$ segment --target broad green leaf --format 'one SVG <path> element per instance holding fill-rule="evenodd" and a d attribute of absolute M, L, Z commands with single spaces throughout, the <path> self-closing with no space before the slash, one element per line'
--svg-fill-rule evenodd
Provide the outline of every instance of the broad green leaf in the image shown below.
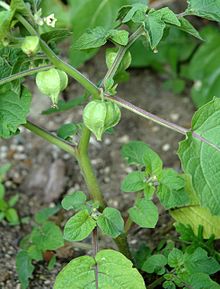
<path fill-rule="evenodd" d="M 147 228 L 155 228 L 156 225 L 158 220 L 158 210 L 157 208 L 152 201 L 145 199 L 140 199 L 136 201 L 134 207 L 133 207 L 128 210 L 130 218 L 133 219 L 131 220 L 140 226 L 140 227 Z"/>
<path fill-rule="evenodd" d="M 132 141 L 122 147 L 121 153 L 122 157 L 127 160 L 128 164 L 132 164 L 145 166 L 146 168 L 147 173 L 158 176 L 161 174 L 162 168 L 162 162 L 159 156 L 146 144 L 140 141 Z"/>
<path fill-rule="evenodd" d="M 187 14 L 190 14 L 202 17 L 208 19 L 220 22 L 220 0 L 188 0 L 188 7 L 186 11 Z"/>
<path fill-rule="evenodd" d="M 112 237 L 112 238 L 116 238 L 117 237 L 124 232 L 124 221 L 120 213 L 117 209 L 113 208 L 105 208 L 101 215 L 98 217 L 97 222 L 98 227 L 100 228 L 103 233 Z"/>
<path fill-rule="evenodd" d="M 19 218 L 17 212 L 14 208 L 10 208 L 6 210 L 5 213 L 5 217 L 7 220 L 11 225 L 15 225 L 19 224 Z"/>
<path fill-rule="evenodd" d="M 31 239 L 34 244 L 40 249 L 43 251 L 50 250 L 55 250 L 64 245 L 64 243 L 62 233 L 59 227 L 52 222 L 47 221 L 49 222 L 45 222 L 42 226 L 34 228 L 31 234 Z"/>
<path fill-rule="evenodd" d="M 207 208 L 202 208 L 199 206 L 189 206 L 187 207 L 178 209 L 170 211 L 170 215 L 178 222 L 185 225 L 190 225 L 195 235 L 197 234 L 199 225 L 203 225 L 203 236 L 206 240 L 207 239 L 212 235 L 214 234 L 216 239 L 220 239 L 220 216 L 213 216 Z"/>
<path fill-rule="evenodd" d="M 212 26 L 208 26 L 201 31 L 201 35 L 205 40 L 195 53 L 190 63 L 188 68 L 184 74 L 188 78 L 194 81 L 194 85 L 191 92 L 192 97 L 193 101 L 197 107 L 199 107 L 205 104 L 209 101 L 213 99 L 213 96 L 220 97 L 220 60 L 219 56 L 220 54 L 220 34 L 219 30 Z"/>
<path fill-rule="evenodd" d="M 37 247 L 37 245 L 32 245 L 28 247 L 27 251 L 30 258 L 34 260 L 39 261 L 43 260 L 42 250 Z"/>
<path fill-rule="evenodd" d="M 122 182 L 121 186 L 121 190 L 124 192 L 136 192 L 144 190 L 144 189 L 146 186 L 146 175 L 144 172 L 134 171 L 136 172 L 132 172 L 127 175 Z"/>
<path fill-rule="evenodd" d="M 189 285 L 192 286 L 193 289 L 220 289 L 220 285 L 213 281 L 208 275 L 209 274 L 201 273 L 194 273 L 190 275 L 190 277 L 186 280 Z"/>
<path fill-rule="evenodd" d="M 75 49 L 84 50 L 95 48 L 98 48 L 104 45 L 107 41 L 108 34 L 107 30 L 100 26 L 92 29 L 89 29 L 80 37 L 79 38 L 74 45 Z"/>
<path fill-rule="evenodd" d="M 200 35 L 199 33 L 189 21 L 183 17 L 179 18 L 180 25 L 181 24 L 182 25 L 177 28 L 179 29 L 189 34 L 190 34 L 196 38 L 200 39 L 198 40 L 203 40 L 203 39 Z"/>
<path fill-rule="evenodd" d="M 16 256 L 16 270 L 21 284 L 21 288 L 24 289 L 28 288 L 29 283 L 28 279 L 32 277 L 32 274 L 34 270 L 34 266 L 32 265 L 31 260 L 27 252 L 23 250 L 21 250 Z"/>
<path fill-rule="evenodd" d="M 62 125 L 57 131 L 57 133 L 58 137 L 59 137 L 65 140 L 69 138 L 71 136 L 75 135 L 78 129 L 77 125 L 73 123 L 69 123 Z"/>
<path fill-rule="evenodd" d="M 98 268 L 98 289 L 146 289 L 143 278 L 137 270 L 133 266 L 132 262 L 119 252 L 111 250 L 103 250 L 98 252 L 95 258 L 88 256 L 84 256 L 76 258 L 66 265 L 62 271 L 58 275 L 55 282 L 54 289 L 96 289 L 94 268 L 96 264 Z"/>
<path fill-rule="evenodd" d="M 85 205 L 87 198 L 87 196 L 81 191 L 77 191 L 69 195 L 66 195 L 62 201 L 62 207 L 66 210 L 77 210 L 77 211 L 82 209 Z"/>
<path fill-rule="evenodd" d="M 31 12 L 27 3 L 26 3 L 22 0 L 11 0 L 10 4 L 10 8 L 13 13 L 18 12 L 16 13 L 20 13 L 25 16 L 30 16 L 31 14 Z"/>
<path fill-rule="evenodd" d="M 34 217 L 36 222 L 40 224 L 41 224 L 47 221 L 50 217 L 54 215 L 60 210 L 60 206 L 54 206 L 56 207 L 48 208 L 44 208 L 37 212 Z"/>
<path fill-rule="evenodd" d="M 0 42 L 6 37 L 9 32 L 11 22 L 13 15 L 14 14 L 10 11 L 0 11 Z"/>
<path fill-rule="evenodd" d="M 200 136 L 201 140 L 194 137 L 192 133 L 188 133 L 187 138 L 183 141 L 180 144 L 178 153 L 181 160 L 182 166 L 185 173 L 191 174 L 193 186 L 199 198 L 201 207 L 209 208 L 211 213 L 214 215 L 220 215 L 220 195 L 219 191 L 220 175 L 220 142 L 219 138 L 220 124 L 219 120 L 220 118 L 220 99 L 214 99 L 214 100 L 205 105 L 196 112 L 192 120 L 192 131 Z"/>
<path fill-rule="evenodd" d="M 174 249 L 169 253 L 168 258 L 168 265 L 172 268 L 181 267 L 179 266 L 183 265 L 183 252 L 180 250 L 176 248 L 172 248 Z"/>
<path fill-rule="evenodd" d="M 156 254 L 151 256 L 143 263 L 142 270 L 148 273 L 155 273 L 159 275 L 161 275 L 165 273 L 165 266 L 167 263 L 167 259 L 164 255 L 160 254 Z"/>
<path fill-rule="evenodd" d="M 129 34 L 128 31 L 124 30 L 119 30 L 113 29 L 108 32 L 108 38 L 114 42 L 115 42 L 120 45 L 125 46 L 127 45 L 128 41 Z"/>
<path fill-rule="evenodd" d="M 7 138 L 11 136 L 16 133 L 19 125 L 27 123 L 26 122 L 26 118 L 29 111 L 29 109 L 31 101 L 31 95 L 29 91 L 25 88 L 23 88 L 20 96 L 11 90 L 8 90 L 4 91 L 4 89 L 0 89 L 0 137 Z"/>
<path fill-rule="evenodd" d="M 160 183 L 159 187 L 157 191 L 157 194 L 163 206 L 167 209 L 169 209 L 177 207 L 181 207 L 189 204 L 190 203 L 190 199 L 185 189 L 185 181 L 184 177 L 178 174 L 178 173 L 171 169 L 167 169 L 162 171 L 162 176 L 160 179 Z"/>
<path fill-rule="evenodd" d="M 165 23 L 177 26 L 180 26 L 180 22 L 175 13 L 167 7 L 160 9 L 155 12 L 154 14 L 162 15 L 161 16 L 161 18 Z"/>
<path fill-rule="evenodd" d="M 93 230 L 96 226 L 96 222 L 94 220 L 89 214 L 87 210 L 82 210 L 76 214 L 68 220 L 64 228 L 64 238 L 69 241 L 80 241 L 84 239 L 89 236 L 89 235 Z"/>
<path fill-rule="evenodd" d="M 184 264 L 187 271 L 192 274 L 196 273 L 200 273 L 213 274 L 219 271 L 220 269 L 220 264 L 212 257 L 208 257 L 207 252 L 203 249 L 199 247 L 191 254 L 188 254 L 184 256 Z"/>

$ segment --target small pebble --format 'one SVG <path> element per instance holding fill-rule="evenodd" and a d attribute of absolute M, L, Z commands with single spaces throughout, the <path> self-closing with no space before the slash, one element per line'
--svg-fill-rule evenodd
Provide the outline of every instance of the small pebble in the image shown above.
<path fill-rule="evenodd" d="M 162 150 L 165 152 L 169 151 L 171 147 L 170 144 L 165 144 L 162 146 Z"/>

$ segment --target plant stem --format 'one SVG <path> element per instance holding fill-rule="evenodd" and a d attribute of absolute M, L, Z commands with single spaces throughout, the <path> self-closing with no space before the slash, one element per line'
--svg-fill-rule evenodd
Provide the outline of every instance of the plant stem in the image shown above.
<path fill-rule="evenodd" d="M 87 90 L 93 95 L 95 96 L 99 96 L 100 92 L 98 87 L 93 83 L 85 76 L 76 69 L 59 58 L 50 48 L 45 41 L 43 41 L 38 33 L 24 17 L 19 14 L 16 14 L 16 17 L 22 24 L 31 35 L 35 35 L 39 37 L 40 41 L 40 45 L 42 50 L 47 56 L 52 63 L 59 69 L 64 71 L 71 76 Z"/>
<path fill-rule="evenodd" d="M 91 132 L 84 126 L 83 128 L 81 137 L 76 156 L 85 181 L 89 192 L 95 201 L 98 201 L 102 210 L 104 209 L 106 205 L 103 195 L 101 191 L 91 163 L 88 152 L 88 149 Z"/>
<path fill-rule="evenodd" d="M 6 3 L 4 1 L 0 1 L 0 6 L 2 7 L 6 10 L 10 10 L 10 6 Z"/>
<path fill-rule="evenodd" d="M 75 157 L 76 155 L 76 148 L 71 144 L 56 136 L 44 129 L 36 125 L 30 121 L 27 121 L 27 123 L 22 125 L 24 126 L 24 127 L 45 140 L 55 145 L 66 152 Z"/>
<path fill-rule="evenodd" d="M 94 258 L 95 258 L 98 251 L 98 242 L 97 237 L 98 239 L 98 235 L 97 226 L 93 231 L 92 235 L 93 243 L 93 254 Z M 98 270 L 98 266 L 96 262 L 94 270 L 95 272 L 95 277 L 96 289 L 98 289 L 98 277 L 99 273 Z"/>
<path fill-rule="evenodd" d="M 164 277 L 163 276 L 159 278 L 153 282 L 149 285 L 146 287 L 149 289 L 153 289 L 157 287 L 159 285 L 164 281 Z"/>
<path fill-rule="evenodd" d="M 0 85 L 3 85 L 4 84 L 20 78 L 27 76 L 32 75 L 38 72 L 47 70 L 53 67 L 53 65 L 44 65 L 46 66 L 41 66 L 34 68 L 22 71 L 23 72 L 19 72 L 8 77 L 4 78 L 0 80 Z"/>

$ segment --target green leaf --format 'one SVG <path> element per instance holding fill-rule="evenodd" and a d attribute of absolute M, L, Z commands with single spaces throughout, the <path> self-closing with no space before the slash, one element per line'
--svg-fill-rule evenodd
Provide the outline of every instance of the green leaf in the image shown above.
<path fill-rule="evenodd" d="M 146 186 L 146 173 L 137 171 L 136 171 L 128 174 L 124 179 L 121 185 L 121 190 L 124 192 L 136 192 L 144 190 L 144 189 Z"/>
<path fill-rule="evenodd" d="M 13 13 L 10 11 L 0 11 L 0 42 L 6 37 L 9 32 L 10 28 L 11 21 L 13 17 Z"/>
<path fill-rule="evenodd" d="M 190 203 L 190 200 L 188 194 L 185 189 L 185 181 L 184 177 L 178 174 L 178 173 L 171 169 L 165 169 L 167 170 L 163 170 L 162 176 L 160 179 L 160 183 L 159 187 L 157 191 L 157 194 L 163 206 L 167 209 L 184 206 Z"/>
<path fill-rule="evenodd" d="M 19 194 L 17 194 L 13 196 L 9 199 L 8 203 L 10 207 L 16 206 L 14 205 L 18 202 L 19 196 Z"/>
<path fill-rule="evenodd" d="M 5 212 L 8 208 L 8 204 L 7 203 L 4 199 L 0 199 L 0 211 L 4 212 L 5 214 Z"/>
<path fill-rule="evenodd" d="M 176 289 L 176 285 L 171 281 L 165 281 L 163 284 L 163 288 L 168 289 Z"/>
<path fill-rule="evenodd" d="M 20 96 L 11 90 L 8 90 L 4 91 L 3 86 L 1 90 L 0 88 L 0 137 L 7 138 L 11 136 L 16 133 L 19 125 L 27 123 L 26 122 L 26 118 L 29 111 L 29 109 L 31 101 L 31 95 L 29 91 L 25 88 L 22 89 L 21 96 Z"/>
<path fill-rule="evenodd" d="M 16 270 L 21 284 L 21 288 L 24 289 L 28 288 L 29 283 L 28 279 L 32 277 L 32 274 L 34 270 L 34 266 L 32 265 L 31 260 L 27 252 L 23 250 L 21 250 L 16 256 Z"/>
<path fill-rule="evenodd" d="M 62 125 L 57 131 L 57 133 L 58 137 L 59 137 L 65 140 L 69 138 L 71 136 L 75 135 L 78 129 L 77 125 L 73 123 L 69 123 Z"/>
<path fill-rule="evenodd" d="M 56 255 L 53 255 L 48 264 L 48 267 L 47 267 L 49 271 L 53 270 L 56 264 L 57 259 L 56 261 Z"/>
<path fill-rule="evenodd" d="M 11 0 L 10 4 L 10 8 L 13 13 L 15 13 L 16 12 L 21 14 L 25 16 L 30 16 L 31 14 L 30 10 L 27 4 L 28 3 L 26 3 L 22 0 Z"/>
<path fill-rule="evenodd" d="M 60 210 L 60 206 L 54 206 L 56 207 L 48 208 L 44 208 L 37 212 L 34 217 L 36 222 L 39 224 L 42 224 L 47 221 L 50 217 L 54 215 Z"/>
<path fill-rule="evenodd" d="M 17 212 L 14 208 L 10 208 L 6 210 L 5 213 L 5 217 L 7 220 L 11 225 L 15 225 L 19 224 L 19 218 Z"/>
<path fill-rule="evenodd" d="M 200 39 L 198 40 L 203 40 L 203 39 L 200 35 L 199 33 L 188 20 L 183 17 L 182 17 L 178 19 L 180 20 L 179 21 L 181 25 L 181 26 L 177 28 L 179 29 L 189 34 L 190 34 L 196 38 Z"/>
<path fill-rule="evenodd" d="M 198 110 L 195 114 L 192 121 L 192 128 L 193 132 L 201 136 L 201 140 L 194 138 L 192 133 L 188 133 L 186 140 L 182 141 L 180 144 L 178 153 L 181 160 L 182 166 L 185 173 L 191 174 L 193 186 L 199 198 L 201 207 L 209 208 L 213 215 L 220 215 L 220 204 L 219 183 L 220 161 L 219 133 L 220 125 L 219 127 L 220 111 L 220 99 L 215 99 Z"/>
<path fill-rule="evenodd" d="M 66 210 L 77 210 L 77 211 L 82 209 L 85 205 L 87 198 L 87 196 L 81 191 L 77 191 L 69 195 L 66 195 L 62 201 L 62 207 Z"/>
<path fill-rule="evenodd" d="M 108 34 L 107 30 L 100 26 L 92 29 L 88 29 L 76 42 L 74 46 L 77 49 L 81 50 L 85 50 L 94 48 L 98 48 L 104 45 L 107 41 Z"/>
<path fill-rule="evenodd" d="M 129 35 L 128 31 L 124 30 L 119 30 L 113 29 L 108 32 L 108 38 L 114 42 L 115 42 L 120 45 L 125 46 L 128 44 L 128 39 Z"/>
<path fill-rule="evenodd" d="M 168 264 L 171 268 L 175 268 L 179 267 L 183 265 L 184 258 L 183 257 L 183 252 L 181 250 L 174 248 L 173 249 L 169 254 L 168 257 Z"/>
<path fill-rule="evenodd" d="M 177 26 L 180 26 L 180 22 L 175 13 L 167 7 L 163 8 L 162 8 L 158 10 L 154 13 L 156 15 L 157 14 L 161 16 L 161 18 L 165 23 Z"/>
<path fill-rule="evenodd" d="M 120 213 L 117 209 L 113 208 L 105 208 L 101 215 L 98 217 L 97 222 L 98 227 L 102 230 L 103 233 L 112 237 L 112 238 L 116 238 L 117 237 L 124 232 L 124 221 Z"/>
<path fill-rule="evenodd" d="M 193 273 L 192 276 L 191 274 L 189 279 L 188 277 L 187 283 L 194 289 L 220 289 L 220 285 L 213 281 L 208 275 L 209 274 L 199 273 Z"/>
<path fill-rule="evenodd" d="M 89 214 L 87 210 L 82 210 L 76 214 L 68 220 L 64 228 L 64 238 L 69 241 L 80 241 L 84 239 L 89 236 L 89 235 L 93 230 L 96 226 L 96 222 L 94 220 Z"/>
<path fill-rule="evenodd" d="M 123 158 L 127 160 L 128 164 L 132 164 L 145 166 L 146 170 L 149 174 L 158 176 L 161 174 L 162 170 L 162 162 L 159 156 L 146 144 L 140 141 L 132 141 L 122 147 L 121 154 Z"/>
<path fill-rule="evenodd" d="M 122 18 L 123 15 L 123 17 L 122 22 L 122 23 L 126 23 L 132 20 L 133 20 L 133 18 L 137 12 L 141 12 L 146 13 L 146 12 L 148 8 L 146 5 L 147 4 L 139 3 L 135 3 L 132 5 L 130 5 L 122 7 L 119 12 L 119 18 Z M 126 14 L 124 15 L 122 14 Z"/>
<path fill-rule="evenodd" d="M 185 255 L 184 260 L 184 264 L 187 271 L 192 274 L 199 273 L 213 274 L 219 271 L 220 269 L 220 265 L 213 257 L 209 257 L 207 256 L 207 252 L 203 249 L 199 247 L 191 254 L 189 254 Z"/>
<path fill-rule="evenodd" d="M 9 163 L 7 163 L 3 165 L 0 167 L 0 180 L 1 182 L 4 178 L 6 174 L 10 169 L 11 168 L 11 164 Z"/>
<path fill-rule="evenodd" d="M 147 228 L 155 228 L 156 225 L 158 220 L 158 210 L 157 208 L 152 201 L 143 198 L 138 200 L 137 200 L 134 206 L 128 210 L 130 218 L 133 219 L 131 220 L 140 226 L 140 227 Z"/>
<path fill-rule="evenodd" d="M 218 21 L 219 23 L 220 19 L 220 0 L 213 0 L 209 1 L 205 0 L 188 0 L 188 7 L 186 11 L 187 14 L 190 14 L 198 16 L 211 20 Z"/>
<path fill-rule="evenodd" d="M 62 233 L 59 227 L 52 222 L 47 221 L 49 222 L 45 222 L 42 226 L 34 228 L 31 234 L 31 239 L 34 244 L 40 249 L 43 251 L 51 250 L 55 250 L 63 246 L 64 244 Z"/>
<path fill-rule="evenodd" d="M 58 275 L 55 282 L 54 289 L 76 289 L 76 285 L 78 289 L 96 289 L 94 268 L 96 264 L 98 268 L 98 287 L 101 289 L 144 289 L 146 288 L 142 277 L 138 271 L 133 266 L 132 262 L 126 258 L 123 254 L 112 250 L 103 250 L 98 252 L 95 258 L 88 256 L 84 256 L 76 258 L 69 263 L 64 268 Z"/>
<path fill-rule="evenodd" d="M 112 1 L 104 0 L 88 0 L 84 1 L 78 0 L 70 0 L 69 2 L 71 6 L 71 11 L 73 35 L 73 44 L 77 41 L 79 37 L 81 37 L 83 33 L 85 33 L 87 29 L 91 29 L 101 25 L 104 29 L 108 30 L 113 28 L 113 24 L 117 15 L 117 11 L 121 6 L 123 2 L 122 0 L 110 0 Z M 97 51 L 97 50 L 89 52 L 80 51 L 74 47 L 74 45 L 70 47 L 70 57 L 71 63 L 75 66 L 79 66 L 87 60 L 91 58 Z"/>
<path fill-rule="evenodd" d="M 37 245 L 32 245 L 28 247 L 27 251 L 30 258 L 34 260 L 39 261 L 43 260 L 43 257 L 41 249 L 38 248 Z"/>
<path fill-rule="evenodd" d="M 0 183 L 0 199 L 3 199 L 5 194 L 5 189 L 4 185 Z"/>
<path fill-rule="evenodd" d="M 56 41 L 54 42 L 56 42 L 60 41 L 66 38 L 71 36 L 72 34 L 69 30 L 65 29 L 63 29 L 57 28 L 59 29 L 54 29 L 50 31 L 43 33 L 40 35 L 43 40 L 48 43 Z"/>
<path fill-rule="evenodd" d="M 219 228 L 220 220 L 220 216 L 213 216 L 207 208 L 202 208 L 199 206 L 192 205 L 194 206 L 189 206 L 184 208 L 180 208 L 175 210 L 170 211 L 170 215 L 178 222 L 185 225 L 190 225 L 195 235 L 197 234 L 199 225 L 203 225 L 203 236 L 206 240 L 207 239 L 212 235 L 214 234 L 216 239 L 220 239 L 220 226 Z"/>
<path fill-rule="evenodd" d="M 143 263 L 142 270 L 148 273 L 155 273 L 159 275 L 161 275 L 165 273 L 165 266 L 167 263 L 167 259 L 164 255 L 160 254 L 156 254 L 151 256 Z"/>

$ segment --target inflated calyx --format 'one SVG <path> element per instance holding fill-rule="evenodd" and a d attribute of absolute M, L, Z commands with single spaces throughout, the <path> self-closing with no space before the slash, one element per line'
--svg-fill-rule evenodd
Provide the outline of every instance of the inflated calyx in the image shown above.
<path fill-rule="evenodd" d="M 53 106 L 57 105 L 60 92 L 64 90 L 67 86 L 68 82 L 68 78 L 66 73 L 58 69 L 52 68 L 52 69 L 38 73 L 36 77 L 36 83 L 40 91 L 51 98 Z"/>
<path fill-rule="evenodd" d="M 104 132 L 108 129 L 113 127 L 117 125 L 120 120 L 121 116 L 121 113 L 119 108 L 118 105 L 112 102 L 108 101 L 99 100 L 95 100 L 88 103 L 83 112 L 83 120 L 86 127 L 93 132 L 97 139 L 98 140 L 100 141 Z"/>
<path fill-rule="evenodd" d="M 29 56 L 34 55 L 36 54 L 39 48 L 39 38 L 36 36 L 26 36 L 23 41 L 21 47 L 22 51 L 27 55 Z"/>

